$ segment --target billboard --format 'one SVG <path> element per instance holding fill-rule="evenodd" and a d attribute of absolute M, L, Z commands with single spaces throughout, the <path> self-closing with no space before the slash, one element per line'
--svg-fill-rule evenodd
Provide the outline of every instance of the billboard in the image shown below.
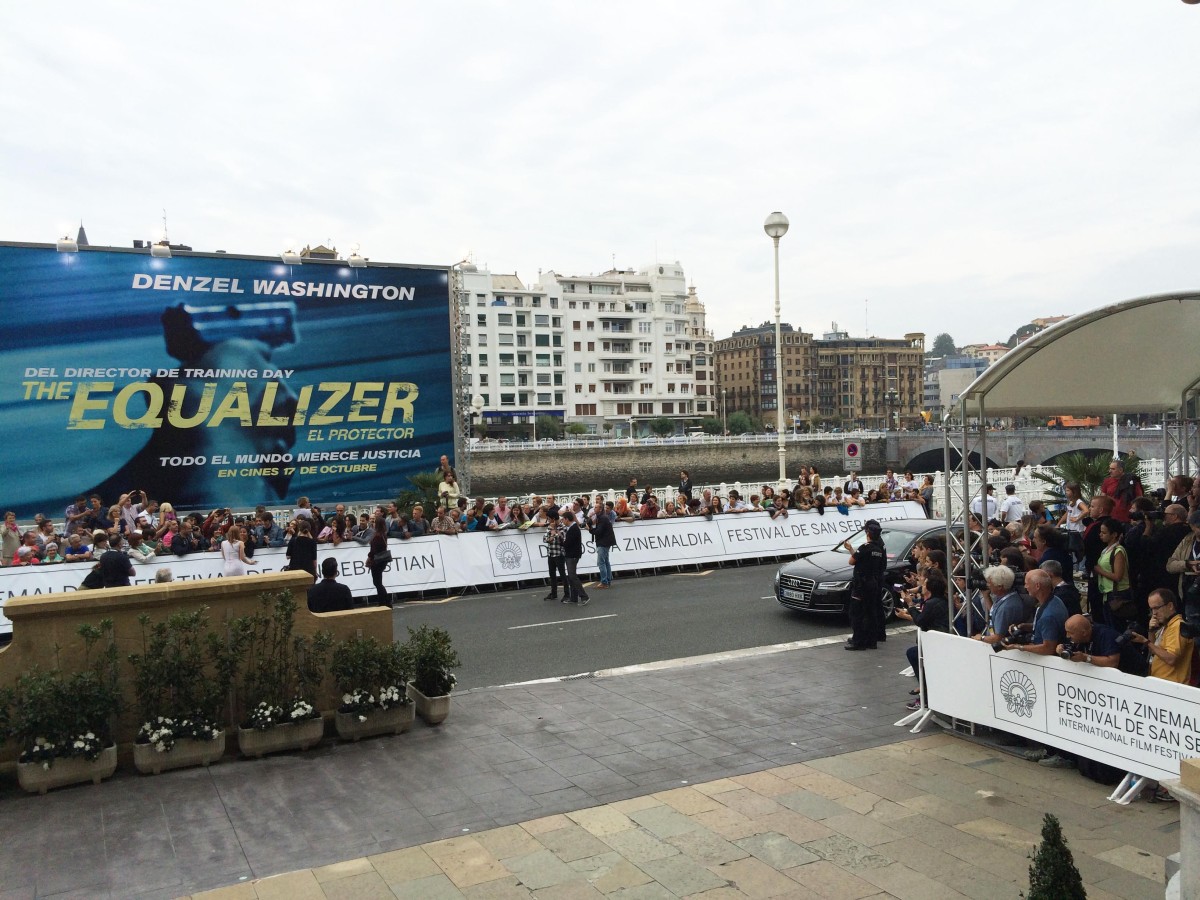
<path fill-rule="evenodd" d="M 52 246 L 0 244 L 0 432 L 6 436 L 0 459 L 6 478 L 4 505 L 24 520 L 41 511 L 56 521 L 76 495 L 98 493 L 106 506 L 136 488 L 185 510 L 277 504 L 304 494 L 320 501 L 365 501 L 394 496 L 408 486 L 407 475 L 436 468 L 440 454 L 454 455 L 449 271 L 445 268 L 378 265 L 354 268 L 338 261 L 286 265 L 277 259 L 194 253 L 157 259 L 142 251 L 90 248 L 62 254 Z"/>

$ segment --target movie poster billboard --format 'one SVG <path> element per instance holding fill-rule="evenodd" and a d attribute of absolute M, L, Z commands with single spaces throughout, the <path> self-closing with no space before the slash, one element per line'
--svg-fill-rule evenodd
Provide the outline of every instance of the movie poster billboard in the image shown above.
<path fill-rule="evenodd" d="M 440 454 L 454 453 L 449 274 L 446 268 L 375 265 L 354 268 L 338 261 L 286 265 L 277 259 L 177 253 L 165 259 L 134 250 L 80 248 L 80 252 L 57 252 L 53 246 L 0 244 L 0 458 L 5 476 L 4 506 L 25 520 L 40 511 L 57 521 L 76 495 L 98 493 L 106 506 L 135 488 L 184 510 L 288 505 L 301 494 L 326 503 L 391 498 L 409 486 L 408 475 L 436 468 Z"/>

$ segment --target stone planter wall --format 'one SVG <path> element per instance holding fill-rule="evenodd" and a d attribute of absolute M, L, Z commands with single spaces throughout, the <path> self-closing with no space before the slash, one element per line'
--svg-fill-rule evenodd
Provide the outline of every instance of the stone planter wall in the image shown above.
<path fill-rule="evenodd" d="M 150 744 L 134 744 L 133 753 L 135 767 L 143 774 L 152 774 L 157 775 L 164 771 L 200 765 L 207 766 L 215 762 L 219 762 L 224 753 L 226 744 L 225 732 L 221 731 L 216 739 L 209 740 L 179 739 L 170 750 L 159 752 Z"/>
<path fill-rule="evenodd" d="M 450 694 L 434 697 L 427 697 L 418 690 L 411 682 L 407 688 L 408 696 L 413 700 L 416 707 L 416 712 L 428 725 L 438 725 L 446 719 L 450 710 Z"/>
<path fill-rule="evenodd" d="M 245 756 L 259 758 L 267 754 L 292 750 L 306 750 L 320 742 L 324 733 L 324 722 L 321 717 L 296 723 L 289 723 L 262 730 L 238 728 L 238 739 L 239 751 Z"/>
<path fill-rule="evenodd" d="M 409 729 L 415 719 L 415 704 L 410 702 L 403 705 L 391 707 L 387 710 L 374 710 L 366 714 L 366 721 L 360 721 L 358 714 L 337 712 L 335 719 L 338 736 L 344 740 L 357 741 L 364 738 L 386 734 L 399 734 Z"/>
<path fill-rule="evenodd" d="M 113 745 L 103 750 L 95 760 L 91 761 L 81 758 L 58 759 L 47 769 L 40 763 L 18 763 L 18 779 L 21 787 L 31 793 L 45 794 L 49 790 L 67 785 L 91 782 L 97 785 L 104 779 L 112 776 L 117 766 L 117 746 Z"/>

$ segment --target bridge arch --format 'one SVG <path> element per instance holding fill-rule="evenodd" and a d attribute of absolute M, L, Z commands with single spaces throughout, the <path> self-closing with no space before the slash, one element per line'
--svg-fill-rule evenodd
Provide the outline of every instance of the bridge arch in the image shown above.
<path fill-rule="evenodd" d="M 920 452 L 903 465 L 903 469 L 915 472 L 928 472 L 943 471 L 945 467 L 945 455 L 944 448 L 940 447 L 935 450 L 931 449 Z M 957 449 L 951 449 L 951 467 L 957 467 L 961 461 L 961 456 Z M 968 454 L 972 467 L 980 468 L 980 457 L 976 451 Z M 1000 467 L 992 458 L 988 456 L 988 468 L 994 468 Z"/>

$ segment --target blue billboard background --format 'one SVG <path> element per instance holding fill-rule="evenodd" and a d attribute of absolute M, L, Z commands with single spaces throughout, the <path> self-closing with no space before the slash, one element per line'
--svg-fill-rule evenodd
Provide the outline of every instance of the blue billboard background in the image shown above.
<path fill-rule="evenodd" d="M 25 519 L 40 511 L 56 519 L 77 494 L 99 492 L 106 507 L 123 492 L 139 489 L 182 510 L 288 505 L 304 494 L 317 504 L 391 498 L 409 486 L 408 475 L 436 468 L 440 454 L 453 455 L 453 395 L 448 273 L 446 269 L 313 263 L 289 266 L 278 261 L 214 255 L 153 258 L 145 253 L 83 248 L 78 253 L 59 253 L 52 247 L 0 245 L 0 463 L 6 476 L 2 504 Z"/>

